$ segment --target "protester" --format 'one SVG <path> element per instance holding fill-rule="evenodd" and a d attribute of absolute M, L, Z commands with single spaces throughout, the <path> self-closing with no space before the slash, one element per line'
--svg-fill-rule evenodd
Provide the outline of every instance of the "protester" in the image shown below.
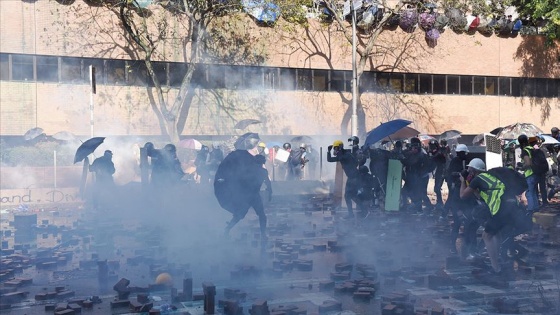
<path fill-rule="evenodd" d="M 94 209 L 98 209 L 102 198 L 103 199 L 107 200 L 109 194 L 114 188 L 114 184 L 113 175 L 115 172 L 115 167 L 112 158 L 113 154 L 111 150 L 106 150 L 103 156 L 95 159 L 93 163 L 89 167 L 89 171 L 95 173 L 95 183 L 93 189 L 93 196 L 92 200 Z"/>
<path fill-rule="evenodd" d="M 340 163 L 347 178 L 345 189 L 345 200 L 348 212 L 346 219 L 354 218 L 352 201 L 356 199 L 358 190 L 358 161 L 351 151 L 343 148 L 343 143 L 341 140 L 337 140 L 332 143 L 334 144 L 328 146 L 327 157 L 327 162 L 340 162 Z"/>
<path fill-rule="evenodd" d="M 524 171 L 523 172 L 527 181 L 528 187 L 525 195 L 526 195 L 528 205 L 527 206 L 527 211 L 534 212 L 538 211 L 539 206 L 537 190 L 537 177 L 534 173 L 532 169 L 532 163 L 531 158 L 534 154 L 533 152 L 534 148 L 529 144 L 529 140 L 527 136 L 523 134 L 518 137 L 518 141 L 519 145 L 522 150 L 521 155 L 522 162 L 518 162 L 518 168 Z"/>
<path fill-rule="evenodd" d="M 196 172 L 198 176 L 199 183 L 204 184 L 208 184 L 210 181 L 210 176 L 209 169 L 207 163 L 209 156 L 209 150 L 208 146 L 204 145 L 203 144 L 200 150 L 197 154 L 194 163 L 196 168 Z"/>
<path fill-rule="evenodd" d="M 430 140 L 428 148 L 428 153 L 435 167 L 433 174 L 434 182 L 434 192 L 436 196 L 436 209 L 441 213 L 443 210 L 444 205 L 443 203 L 442 192 L 441 190 L 445 179 L 446 157 L 445 152 L 445 148 L 441 148 L 439 144 L 436 140 Z"/>
<path fill-rule="evenodd" d="M 244 149 L 238 149 L 227 155 L 219 166 L 214 181 L 214 193 L 221 207 L 234 215 L 227 225 L 224 234 L 229 235 L 230 230 L 242 219 L 245 217 L 250 207 L 253 207 L 258 216 L 261 230 L 261 237 L 266 237 L 266 216 L 263 209 L 260 205 L 262 202 L 259 191 L 264 179 L 264 171 L 263 164 L 254 157 L 259 154 L 257 146 L 259 139 L 258 134 L 252 133 L 247 136 L 243 141 Z"/>
<path fill-rule="evenodd" d="M 306 149 L 307 147 L 306 143 L 301 143 L 298 149 L 290 151 L 290 155 L 288 159 L 288 168 L 290 168 L 289 175 L 289 180 L 303 180 L 303 170 L 307 162 L 308 162 Z"/>

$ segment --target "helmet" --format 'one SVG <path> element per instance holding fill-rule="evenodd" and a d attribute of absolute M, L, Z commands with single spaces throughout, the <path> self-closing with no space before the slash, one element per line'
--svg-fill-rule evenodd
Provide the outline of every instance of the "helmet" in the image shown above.
<path fill-rule="evenodd" d="M 172 152 L 176 152 L 176 146 L 172 144 L 167 144 L 164 146 L 164 150 L 167 151 Z"/>
<path fill-rule="evenodd" d="M 554 127 L 552 128 L 551 129 L 551 133 L 558 133 L 560 131 L 559 128 L 555 127 Z"/>
<path fill-rule="evenodd" d="M 529 141 L 528 137 L 524 134 L 523 134 L 518 137 L 518 142 L 521 144 L 525 144 L 529 142 Z"/>
<path fill-rule="evenodd" d="M 440 139 L 440 145 L 443 146 L 447 146 L 448 143 L 446 139 L 442 139 L 441 141 Z"/>
<path fill-rule="evenodd" d="M 286 143 L 283 144 L 283 148 L 286 150 L 291 149 L 291 144 L 286 142 Z"/>
<path fill-rule="evenodd" d="M 439 147 L 439 144 L 437 140 L 433 139 L 429 141 L 429 145 L 432 146 Z"/>
<path fill-rule="evenodd" d="M 419 138 L 415 137 L 414 137 L 410 139 L 410 143 L 419 146 L 421 145 L 421 142 Z"/>
<path fill-rule="evenodd" d="M 340 140 L 335 140 L 333 143 L 333 147 L 341 147 L 342 149 L 343 145 L 343 142 Z"/>
<path fill-rule="evenodd" d="M 104 156 L 109 157 L 113 155 L 112 151 L 108 150 L 107 150 L 105 151 L 104 152 Z"/>
<path fill-rule="evenodd" d="M 357 136 L 353 136 L 349 138 L 348 141 L 348 142 L 352 142 L 353 145 L 357 145 L 359 142 L 359 138 Z"/>
<path fill-rule="evenodd" d="M 258 147 L 265 148 L 266 146 L 267 145 L 263 142 L 261 140 L 258 144 Z"/>
<path fill-rule="evenodd" d="M 304 143 L 301 143 L 300 146 L 300 148 L 306 149 L 307 147 L 308 146 Z"/>
<path fill-rule="evenodd" d="M 484 171 L 486 170 L 486 166 L 484 162 L 479 158 L 475 158 L 471 160 L 467 166 L 475 169 L 480 171 Z"/>
<path fill-rule="evenodd" d="M 464 144 L 458 144 L 456 148 L 455 149 L 456 152 L 462 152 L 469 153 L 468 147 Z"/>

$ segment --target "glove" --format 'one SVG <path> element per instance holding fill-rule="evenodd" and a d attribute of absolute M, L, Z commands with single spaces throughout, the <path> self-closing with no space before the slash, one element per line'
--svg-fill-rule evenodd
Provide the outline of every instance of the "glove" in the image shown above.
<path fill-rule="evenodd" d="M 328 147 L 328 151 L 331 151 L 333 147 L 333 145 L 329 145 Z"/>
<path fill-rule="evenodd" d="M 467 179 L 469 174 L 468 170 L 463 170 L 460 175 L 461 175 L 462 178 L 466 180 Z"/>

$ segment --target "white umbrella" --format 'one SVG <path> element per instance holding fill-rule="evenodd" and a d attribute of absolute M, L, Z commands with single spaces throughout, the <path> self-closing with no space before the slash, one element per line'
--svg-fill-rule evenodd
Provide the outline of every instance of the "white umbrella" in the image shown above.
<path fill-rule="evenodd" d="M 541 135 L 541 136 L 544 140 L 545 141 L 541 143 L 543 144 L 556 144 L 560 143 L 559 141 L 552 137 L 547 135 Z"/>

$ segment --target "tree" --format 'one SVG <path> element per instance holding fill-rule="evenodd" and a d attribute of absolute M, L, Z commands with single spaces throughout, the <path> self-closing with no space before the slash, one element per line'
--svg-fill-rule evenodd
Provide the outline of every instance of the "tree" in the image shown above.
<path fill-rule="evenodd" d="M 549 44 L 551 44 L 555 41 L 560 40 L 560 5 L 558 1 L 550 0 L 512 0 L 512 4 L 516 7 L 518 13 L 523 17 L 529 20 L 531 24 L 536 25 L 542 28 L 540 32 L 546 35 Z"/>

